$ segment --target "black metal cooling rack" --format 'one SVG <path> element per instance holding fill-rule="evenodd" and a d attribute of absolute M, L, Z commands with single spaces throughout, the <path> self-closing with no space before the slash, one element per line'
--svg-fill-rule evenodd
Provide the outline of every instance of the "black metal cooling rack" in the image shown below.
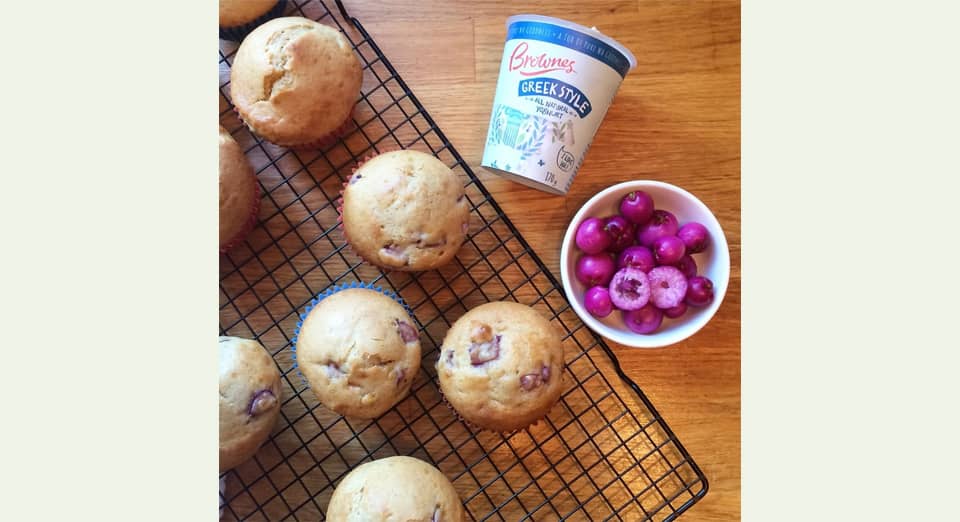
<path fill-rule="evenodd" d="M 224 520 L 321 520 L 334 487 L 349 470 L 364 462 L 393 455 L 410 455 L 433 463 L 452 480 L 472 520 L 672 520 L 707 494 L 707 479 L 637 385 L 624 375 L 608 346 L 577 319 L 557 282 L 444 135 L 358 20 L 349 16 L 339 0 L 339 18 L 320 0 L 289 2 L 286 14 L 303 16 L 339 27 L 351 40 L 364 65 L 364 81 L 350 131 L 339 141 L 321 150 L 287 150 L 253 136 L 238 120 L 229 101 L 229 69 L 237 44 L 220 41 L 220 121 L 245 149 L 263 189 L 259 223 L 245 241 L 220 258 L 220 333 L 257 339 L 271 351 L 283 375 L 282 416 L 273 434 L 254 459 L 225 474 Z M 375 421 L 342 418 L 321 406 L 293 366 L 291 343 L 297 320 L 312 297 L 335 283 L 370 281 L 400 294 L 414 311 L 421 330 L 423 361 L 408 397 Z M 567 366 L 563 398 L 543 422 L 510 435 L 471 431 L 441 402 L 434 365 L 446 329 L 467 310 L 488 301 L 507 299 L 529 304 L 550 318 L 563 331 Z M 470 237 L 453 262 L 437 271 L 416 274 L 384 273 L 360 260 L 347 246 L 337 224 L 336 200 L 353 167 L 367 156 L 395 148 L 413 148 L 434 154 L 463 177 L 472 210 Z"/>

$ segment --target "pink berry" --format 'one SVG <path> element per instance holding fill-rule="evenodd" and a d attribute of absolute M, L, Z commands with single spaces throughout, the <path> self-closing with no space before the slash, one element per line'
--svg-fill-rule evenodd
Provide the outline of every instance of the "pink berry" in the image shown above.
<path fill-rule="evenodd" d="M 688 288 L 685 300 L 688 305 L 696 307 L 702 307 L 708 305 L 713 300 L 714 296 L 713 284 L 711 280 L 705 277 L 699 276 L 691 278 L 688 282 Z"/>
<path fill-rule="evenodd" d="M 584 305 L 587 311 L 592 315 L 599 318 L 605 317 L 612 312 L 613 306 L 608 288 L 604 286 L 594 286 L 585 292 L 584 301 Z"/>
<path fill-rule="evenodd" d="M 579 249 L 588 254 L 597 254 L 609 248 L 611 241 L 610 236 L 603 230 L 604 222 L 601 218 L 592 217 L 585 220 L 578 227 L 575 238 L 575 243 Z"/>
<path fill-rule="evenodd" d="M 669 266 L 660 266 L 652 270 L 648 273 L 651 295 L 651 300 L 657 308 L 664 309 L 675 307 L 684 301 L 688 288 L 688 283 L 682 272 L 675 267 Z"/>
<path fill-rule="evenodd" d="M 697 275 L 697 270 L 698 268 L 694 259 L 688 254 L 683 256 L 678 262 L 674 264 L 684 275 L 688 279 L 689 279 Z"/>
<path fill-rule="evenodd" d="M 622 215 L 631 222 L 638 225 L 643 225 L 649 221 L 655 210 L 653 198 L 647 193 L 641 190 L 637 190 L 629 193 L 622 199 L 619 208 Z"/>
<path fill-rule="evenodd" d="M 628 328 L 635 333 L 644 334 L 649 334 L 654 332 L 660 327 L 663 317 L 663 313 L 651 303 L 639 309 L 631 311 L 625 311 L 623 314 L 623 319 Z"/>
<path fill-rule="evenodd" d="M 652 246 L 655 240 L 660 237 L 667 236 L 676 235 L 679 227 L 676 217 L 670 212 L 663 210 L 655 210 L 651 219 L 644 225 L 638 228 L 637 233 L 637 239 L 640 244 L 648 247 Z"/>
<path fill-rule="evenodd" d="M 605 232 L 611 237 L 611 243 L 607 250 L 615 253 L 619 252 L 632 245 L 634 241 L 635 227 L 622 216 L 618 215 L 614 215 L 606 218 L 604 228 Z"/>
<path fill-rule="evenodd" d="M 677 236 L 683 241 L 686 246 L 688 253 L 693 254 L 701 252 L 707 249 L 710 243 L 709 233 L 705 226 L 696 222 L 691 222 L 683 225 L 677 232 Z"/>
<path fill-rule="evenodd" d="M 588 286 L 607 285 L 612 277 L 616 268 L 614 263 L 610 255 L 605 253 L 586 255 L 581 256 L 575 267 L 575 275 L 580 282 Z"/>
<path fill-rule="evenodd" d="M 678 318 L 684 315 L 688 308 L 685 302 L 680 302 L 677 306 L 665 309 L 662 310 L 664 315 L 669 318 Z"/>
<path fill-rule="evenodd" d="M 636 310 L 646 305 L 650 298 L 651 291 L 647 275 L 639 269 L 631 268 L 623 268 L 613 276 L 609 286 L 609 293 L 614 306 L 621 310 Z"/>
<path fill-rule="evenodd" d="M 677 263 L 685 254 L 685 244 L 676 236 L 669 235 L 657 238 L 654 242 L 652 248 L 655 260 L 660 265 L 671 265 Z"/>
<path fill-rule="evenodd" d="M 654 256 L 651 250 L 647 247 L 637 245 L 629 247 L 619 254 L 617 261 L 617 269 L 629 267 L 639 269 L 644 272 L 647 272 L 656 266 Z"/>

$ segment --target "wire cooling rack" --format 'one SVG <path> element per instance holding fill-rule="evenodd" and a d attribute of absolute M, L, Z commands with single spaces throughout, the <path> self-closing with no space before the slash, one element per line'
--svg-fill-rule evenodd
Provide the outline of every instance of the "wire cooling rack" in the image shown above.
<path fill-rule="evenodd" d="M 441 131 L 357 19 L 351 18 L 337 0 L 340 16 L 334 15 L 322 1 L 290 1 L 285 14 L 304 16 L 339 28 L 350 38 L 364 66 L 363 88 L 349 132 L 338 142 L 321 150 L 287 150 L 254 137 L 235 116 L 229 94 L 229 70 L 237 44 L 220 41 L 220 122 L 246 150 L 263 190 L 258 224 L 245 241 L 220 258 L 220 333 L 258 339 L 272 354 L 282 373 L 282 416 L 271 437 L 252 460 L 226 473 L 223 520 L 325 520 L 324 511 L 336 484 L 351 469 L 367 461 L 394 455 L 410 455 L 433 463 L 454 483 L 471 520 L 672 520 L 704 496 L 709 488 L 705 476 L 636 384 L 624 375 L 609 348 L 576 317 L 557 282 Z M 295 368 L 290 344 L 299 317 L 312 297 L 334 284 L 367 281 L 395 291 L 413 308 L 420 328 L 424 359 L 409 396 L 381 417 L 370 422 L 343 418 L 320 405 Z M 434 364 L 447 327 L 469 309 L 493 300 L 515 300 L 535 307 L 563 331 L 566 362 L 563 398 L 543 422 L 508 436 L 470 430 L 441 401 Z M 381 271 L 361 261 L 347 246 L 337 223 L 336 200 L 353 167 L 367 156 L 395 148 L 411 148 L 434 154 L 462 176 L 472 209 L 469 238 L 454 261 L 439 270 L 415 274 Z"/>

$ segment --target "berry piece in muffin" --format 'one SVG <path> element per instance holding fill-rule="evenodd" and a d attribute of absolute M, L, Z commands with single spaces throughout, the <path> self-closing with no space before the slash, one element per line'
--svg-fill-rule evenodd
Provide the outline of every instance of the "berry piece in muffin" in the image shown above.
<path fill-rule="evenodd" d="M 231 67 L 231 97 L 238 114 L 253 132 L 280 146 L 301 147 L 317 145 L 331 138 L 349 119 L 359 95 L 362 78 L 361 65 L 349 41 L 338 29 L 301 17 L 284 17 L 271 20 L 258 27 L 243 40 Z"/>

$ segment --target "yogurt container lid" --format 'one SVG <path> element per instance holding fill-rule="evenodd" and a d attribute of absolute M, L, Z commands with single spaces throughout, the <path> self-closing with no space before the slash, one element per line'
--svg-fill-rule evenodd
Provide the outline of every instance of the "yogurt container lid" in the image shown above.
<path fill-rule="evenodd" d="M 628 60 L 629 64 L 629 70 L 635 69 L 637 61 L 634 55 L 624 46 L 612 38 L 603 34 L 594 28 L 590 28 L 562 19 L 547 16 L 531 14 L 522 14 L 509 17 L 506 22 L 507 29 L 515 22 L 538 22 L 552 24 L 582 33 L 587 36 L 594 38 L 616 50 Z"/>

